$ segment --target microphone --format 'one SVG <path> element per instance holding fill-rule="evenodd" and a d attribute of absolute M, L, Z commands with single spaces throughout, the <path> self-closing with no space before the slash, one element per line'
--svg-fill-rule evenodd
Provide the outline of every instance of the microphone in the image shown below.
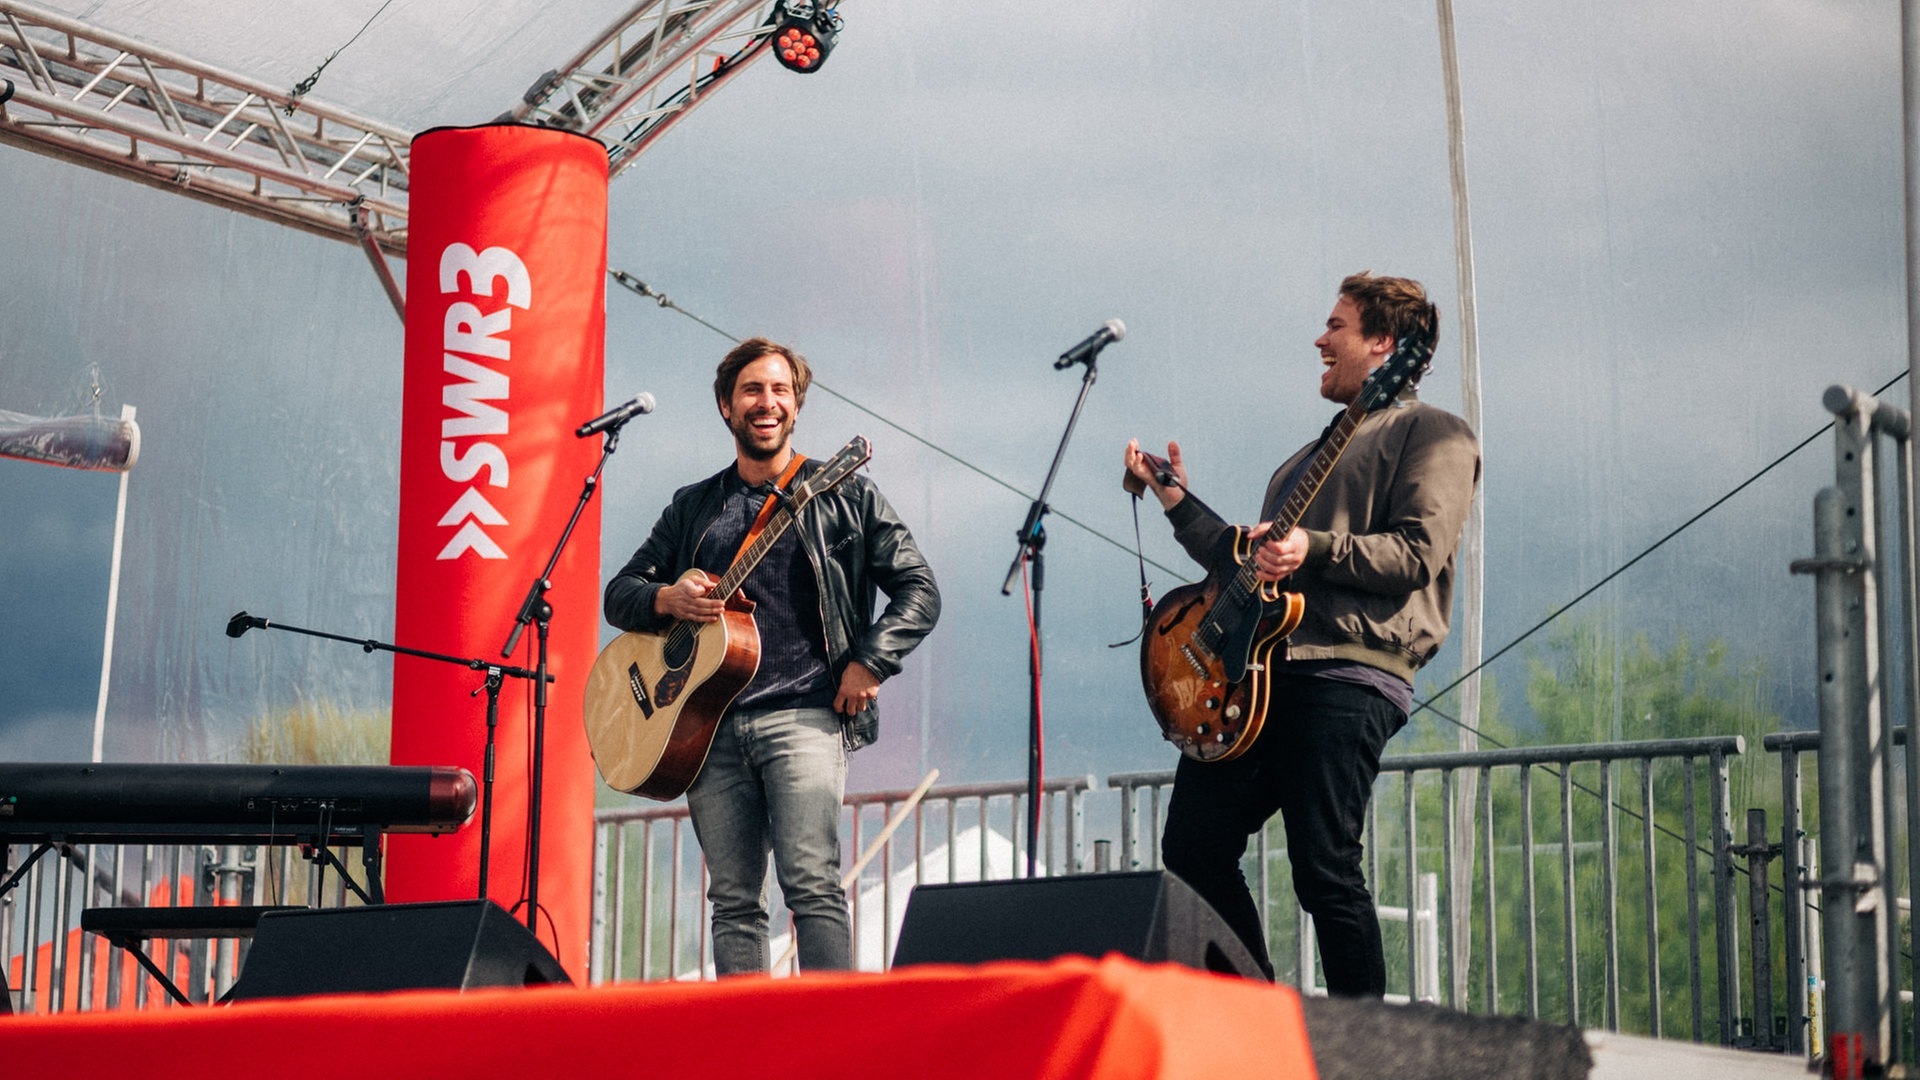
<path fill-rule="evenodd" d="M 1110 319 L 1095 333 L 1062 354 L 1054 365 L 1056 370 L 1064 369 L 1082 362 L 1090 362 L 1107 344 L 1123 339 L 1127 330 L 1120 319 Z"/>
<path fill-rule="evenodd" d="M 643 392 L 627 402 L 580 426 L 576 431 L 577 437 L 588 437 L 623 425 L 636 415 L 651 413 L 655 407 L 655 400 L 651 394 Z"/>
<path fill-rule="evenodd" d="M 226 629 L 226 634 L 231 638 L 239 638 L 251 628 L 263 628 L 268 625 L 267 620 L 250 616 L 246 611 L 241 611 L 230 619 Z"/>

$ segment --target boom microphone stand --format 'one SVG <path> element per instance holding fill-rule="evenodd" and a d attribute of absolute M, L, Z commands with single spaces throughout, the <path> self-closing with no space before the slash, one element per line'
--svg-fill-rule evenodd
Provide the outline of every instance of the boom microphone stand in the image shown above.
<path fill-rule="evenodd" d="M 1026 877 L 1035 877 L 1037 848 L 1040 841 L 1041 776 L 1042 764 L 1042 666 L 1041 599 L 1044 586 L 1044 517 L 1049 509 L 1046 501 L 1072 433 L 1097 374 L 1096 361 L 1101 347 L 1124 336 L 1124 323 L 1111 319 L 1101 330 L 1063 354 L 1054 364 L 1057 371 L 1084 362 L 1086 369 L 1078 395 L 1038 497 L 1033 500 L 1017 536 L 1019 546 L 1002 587 L 1002 595 L 1009 595 L 1024 563 L 1031 561 L 1031 614 L 1029 652 L 1030 684 Z"/>
<path fill-rule="evenodd" d="M 480 658 L 463 658 L 400 646 L 371 639 L 359 639 L 270 621 L 241 611 L 230 618 L 226 631 L 228 637 L 237 638 L 253 628 L 285 630 L 309 636 L 356 644 L 368 653 L 378 650 L 460 665 L 486 674 L 482 689 L 487 693 L 486 736 L 482 790 L 481 852 L 479 866 L 479 899 L 487 899 L 496 731 L 499 695 L 504 677 L 540 680 L 538 696 L 544 696 L 544 684 L 552 679 L 543 671 L 537 672 L 514 666 L 494 664 Z"/>
<path fill-rule="evenodd" d="M 606 437 L 601 455 L 591 474 L 587 476 L 573 511 L 541 574 L 532 582 L 501 653 L 511 658 L 528 623 L 537 624 L 537 645 L 531 799 L 528 820 L 526 925 L 537 934 L 539 859 L 544 763 L 544 734 L 547 700 L 549 631 L 553 607 L 546 600 L 553 573 L 565 547 L 598 486 L 600 476 L 617 447 L 621 429 L 635 415 L 651 411 L 655 405 L 651 395 L 642 394 L 626 404 L 582 425 L 575 433 L 579 438 L 605 431 Z"/>

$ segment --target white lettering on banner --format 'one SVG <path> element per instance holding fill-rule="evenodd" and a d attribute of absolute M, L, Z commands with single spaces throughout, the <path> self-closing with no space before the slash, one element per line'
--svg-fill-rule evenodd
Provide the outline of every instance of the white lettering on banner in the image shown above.
<path fill-rule="evenodd" d="M 507 402 L 511 393 L 509 376 L 471 357 L 511 361 L 511 308 L 529 309 L 532 301 L 531 277 L 523 261 L 509 249 L 496 246 L 477 252 L 465 243 L 453 243 L 444 250 L 439 263 L 439 284 L 442 295 L 460 293 L 492 301 L 500 283 L 506 284 L 505 306 L 490 310 L 465 299 L 448 304 L 443 320 L 443 405 L 458 415 L 443 416 L 439 460 L 443 475 L 452 482 L 468 484 L 437 524 L 456 531 L 436 558 L 445 561 L 472 552 L 485 559 L 506 559 L 507 555 L 485 528 L 507 526 L 509 520 L 472 484 L 484 471 L 488 487 L 505 488 L 509 483 L 509 458 L 500 446 L 484 439 L 461 446 L 453 440 L 508 434 L 510 412 L 487 402 Z"/>
<path fill-rule="evenodd" d="M 508 419 L 505 411 L 481 402 L 507 399 L 509 395 L 509 379 L 505 374 L 447 352 L 443 357 L 443 370 L 460 381 L 444 384 L 442 396 L 443 405 L 464 414 L 465 418 L 445 418 L 442 423 L 442 438 L 487 435 L 505 435 L 508 431 Z"/>
<path fill-rule="evenodd" d="M 498 526 L 507 525 L 507 519 L 480 495 L 477 489 L 468 487 L 437 524 L 444 527 L 459 526 L 456 535 L 439 557 L 443 559 L 453 557 L 449 552 L 457 553 L 469 549 L 478 551 L 483 558 L 505 558 L 506 554 L 481 528 L 481 524 Z"/>

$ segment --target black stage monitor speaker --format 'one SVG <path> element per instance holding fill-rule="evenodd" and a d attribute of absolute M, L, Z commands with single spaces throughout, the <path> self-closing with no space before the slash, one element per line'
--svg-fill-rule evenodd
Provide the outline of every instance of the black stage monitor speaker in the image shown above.
<path fill-rule="evenodd" d="M 514 987 L 571 981 L 559 964 L 529 931 L 490 900 L 273 911 L 261 916 L 246 962 L 226 1000 L 234 1001 L 331 993 L 372 992 L 428 988 Z"/>
<path fill-rule="evenodd" d="M 1045 960 L 1068 954 L 1098 957 L 1113 951 L 1146 962 L 1175 962 L 1199 969 L 1263 980 L 1267 978 L 1237 936 L 1205 901 L 1180 879 L 1165 870 L 915 887 L 910 896 L 894 958 L 895 966 L 922 963 L 971 963 L 1007 959 Z"/>

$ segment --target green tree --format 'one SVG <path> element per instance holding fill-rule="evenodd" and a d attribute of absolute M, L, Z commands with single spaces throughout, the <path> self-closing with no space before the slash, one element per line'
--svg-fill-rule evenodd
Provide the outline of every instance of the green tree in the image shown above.
<path fill-rule="evenodd" d="M 1603 768 L 1597 761 L 1528 769 L 1539 1014 L 1598 1028 L 1607 1024 L 1608 911 L 1614 922 L 1612 961 L 1619 989 L 1617 1023 L 1626 1031 L 1652 1032 L 1656 1005 L 1663 1035 L 1693 1035 L 1687 864 L 1695 869 L 1699 924 L 1702 1039 L 1719 1039 L 1709 761 L 1665 759 L 1643 765 L 1629 755 Z M 1781 823 L 1778 769 L 1759 739 L 1782 725 L 1768 705 L 1770 682 L 1764 663 L 1737 660 L 1722 642 L 1697 647 L 1684 635 L 1662 650 L 1643 634 L 1616 636 L 1603 616 L 1564 624 L 1527 657 L 1526 701 L 1531 715 L 1524 728 L 1508 721 L 1490 679 L 1483 689 L 1482 746 L 1588 745 L 1689 737 L 1742 735 L 1747 753 L 1728 759 L 1735 843 L 1744 843 L 1744 809 L 1766 807 L 1771 830 Z M 1488 845 L 1485 815 L 1477 807 L 1471 896 L 1445 895 L 1446 789 L 1457 798 L 1463 777 L 1420 771 L 1411 785 L 1390 763 L 1409 754 L 1452 752 L 1459 743 L 1449 694 L 1392 743 L 1374 806 L 1368 858 L 1380 904 L 1411 907 L 1420 876 L 1439 873 L 1443 927 L 1449 905 L 1470 904 L 1475 928 L 1469 956 L 1452 959 L 1442 930 L 1441 1000 L 1448 1000 L 1447 974 L 1456 962 L 1465 967 L 1468 1009 L 1523 1013 L 1528 1007 L 1521 768 L 1507 765 L 1484 774 L 1482 799 L 1493 824 Z M 1276 889 L 1269 924 L 1278 967 L 1292 969 L 1299 942 L 1290 888 Z M 1392 990 L 1410 986 L 1406 924 L 1388 921 L 1383 928 Z M 1732 881 L 1741 938 L 1736 977 L 1747 1012 L 1745 860 L 1735 860 Z M 1773 889 L 1775 972 L 1781 972 L 1780 889 Z M 1286 880 L 1277 826 L 1269 836 L 1275 877 Z M 1692 770 L 1694 849 L 1688 847 L 1687 771 Z M 1642 780 L 1653 802 L 1651 852 L 1647 843 Z M 1489 924 L 1496 975 L 1491 999 L 1487 985 Z M 1784 1007 L 1783 977 L 1775 977 L 1776 1014 Z M 1486 913 L 1490 857 L 1494 912 Z M 1649 873 L 1654 906 L 1650 933 L 1647 903 Z M 1657 980 L 1647 952 L 1656 944 Z M 1611 860 L 1602 841 L 1612 831 Z"/>

